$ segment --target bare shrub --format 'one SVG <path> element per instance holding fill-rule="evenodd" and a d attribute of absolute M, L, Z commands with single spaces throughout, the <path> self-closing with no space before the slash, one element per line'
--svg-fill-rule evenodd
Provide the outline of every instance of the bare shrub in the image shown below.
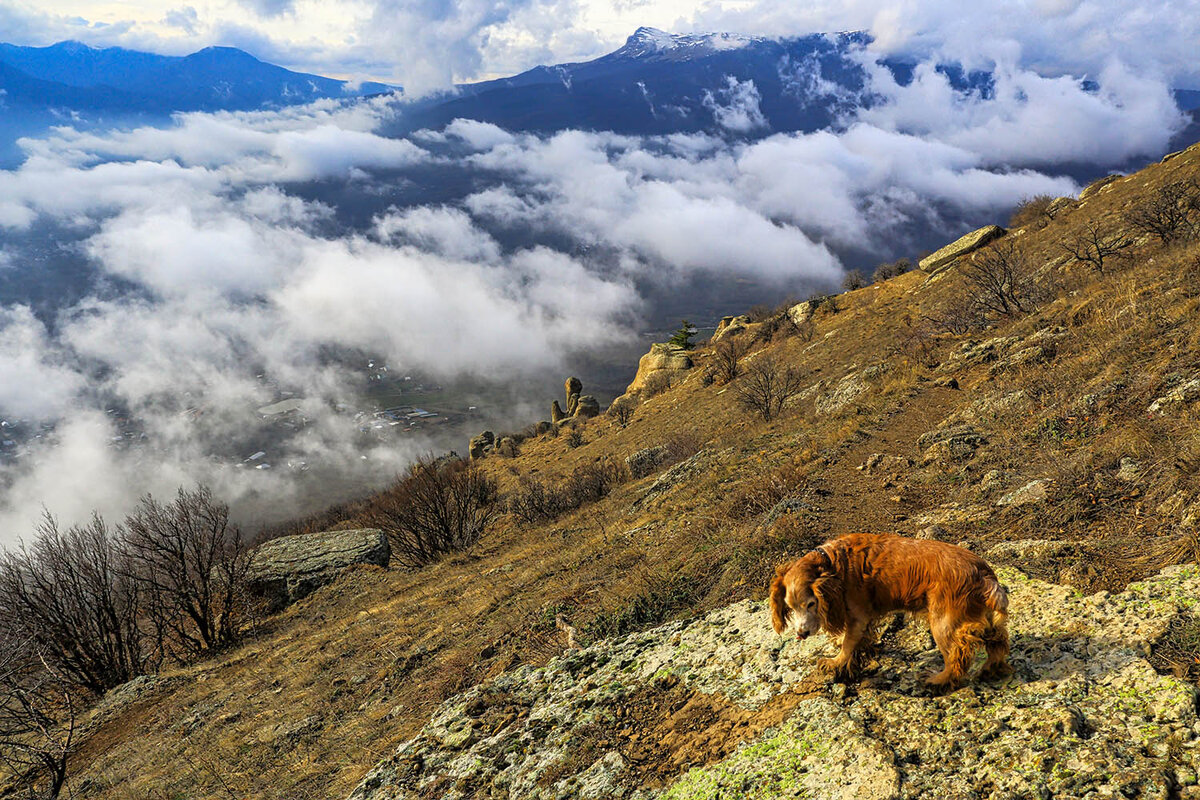
<path fill-rule="evenodd" d="M 779 364 L 771 357 L 765 356 L 758 360 L 738 383 L 736 389 L 736 396 L 740 404 L 746 409 L 756 413 L 765 421 L 769 421 L 779 415 L 788 401 L 802 389 L 802 375 L 797 369 Z"/>
<path fill-rule="evenodd" d="M 911 261 L 907 258 L 901 258 L 893 262 L 882 263 L 875 270 L 872 277 L 872 282 L 876 283 L 888 280 L 911 271 L 913 266 Z"/>
<path fill-rule="evenodd" d="M 953 298 L 936 314 L 925 315 L 925 319 L 935 331 L 957 335 L 962 335 L 983 326 L 985 320 L 969 295 L 964 294 Z"/>
<path fill-rule="evenodd" d="M 634 416 L 636 408 L 636 402 L 628 397 L 619 398 L 610 405 L 607 413 L 621 428 L 625 428 L 632 420 Z"/>
<path fill-rule="evenodd" d="M 849 270 L 842 281 L 841 287 L 843 291 L 854 291 L 865 287 L 868 282 L 862 272 L 858 270 Z"/>
<path fill-rule="evenodd" d="M 569 449 L 574 449 L 583 445 L 584 443 L 582 432 L 578 427 L 572 427 L 567 434 L 565 441 L 566 445 Z"/>
<path fill-rule="evenodd" d="M 1049 195 L 1043 194 L 1023 199 L 1011 214 L 1008 225 L 1013 228 L 1034 224 L 1043 228 L 1052 218 L 1049 211 L 1049 207 L 1055 198 Z"/>
<path fill-rule="evenodd" d="M 1064 241 L 1060 242 L 1060 248 L 1079 261 L 1090 265 L 1097 273 L 1104 274 L 1105 264 L 1122 255 L 1134 242 L 1134 238 L 1119 232 L 1106 235 L 1094 221 L 1088 221 L 1083 229 Z"/>
<path fill-rule="evenodd" d="M 937 343 L 932 326 L 925 318 L 914 318 L 907 314 L 903 317 L 902 324 L 896 330 L 897 344 L 891 349 L 891 354 L 902 354 L 927 367 L 937 366 L 936 347 Z"/>
<path fill-rule="evenodd" d="M 1035 309 L 1041 293 L 1035 285 L 1032 267 L 1024 251 L 1013 242 L 1003 241 L 977 253 L 974 257 L 963 261 L 960 269 L 967 282 L 973 303 L 982 311 L 1009 317 L 1028 313 Z"/>
<path fill-rule="evenodd" d="M 133 579 L 142 590 L 144 610 L 158 643 L 176 657 L 191 656 L 235 643 L 245 610 L 242 593 L 248 560 L 240 530 L 229 522 L 229 506 L 214 499 L 209 488 L 200 487 L 193 491 L 180 489 L 173 503 L 161 504 L 148 494 L 126 518 L 123 546 Z"/>
<path fill-rule="evenodd" d="M 740 373 L 740 361 L 749 349 L 749 343 L 741 337 L 732 337 L 718 342 L 715 346 L 713 352 L 712 365 L 715 381 L 721 384 L 725 384 L 735 379 Z"/>
<path fill-rule="evenodd" d="M 597 501 L 608 495 L 614 488 L 629 479 L 629 473 L 623 466 L 606 459 L 577 467 L 573 473 L 558 485 L 551 485 L 540 479 L 525 475 L 521 480 L 519 489 L 508 500 L 508 510 L 524 522 L 532 524 L 552 520 L 567 512 Z"/>
<path fill-rule="evenodd" d="M 797 464 L 788 463 L 772 471 L 749 478 L 736 486 L 730 493 L 725 505 L 725 512 L 731 518 L 740 520 L 752 518 L 769 510 L 783 499 L 797 495 L 807 487 L 807 477 Z"/>
<path fill-rule="evenodd" d="M 1194 179 L 1166 183 L 1155 193 L 1139 202 L 1125 212 L 1124 217 L 1127 224 L 1137 232 L 1155 237 L 1165 246 L 1193 238 L 1200 232 L 1200 186 Z"/>
<path fill-rule="evenodd" d="M 68 761 L 73 749 L 77 727 L 77 701 L 70 680 L 27 642 L 5 642 L 5 651 L 0 661 L 0 762 L 19 784 L 23 784 L 28 797 L 52 800 L 59 797 L 66 785 Z"/>
<path fill-rule="evenodd" d="M 0 642 L 28 642 L 53 668 L 74 683 L 99 694 L 158 666 L 153 654 L 147 651 L 139 626 L 143 595 L 139 583 L 131 579 L 115 540 L 104 521 L 96 515 L 89 524 L 62 530 L 49 514 L 39 526 L 32 546 L 7 551 L 0 559 Z"/>
<path fill-rule="evenodd" d="M 410 465 L 404 476 L 375 503 L 363 521 L 388 533 L 392 548 L 392 559 L 404 567 L 416 568 L 425 565 L 448 553 L 466 548 L 478 541 L 499 510 L 496 484 L 476 467 L 460 459 L 438 459 L 428 456 Z"/>

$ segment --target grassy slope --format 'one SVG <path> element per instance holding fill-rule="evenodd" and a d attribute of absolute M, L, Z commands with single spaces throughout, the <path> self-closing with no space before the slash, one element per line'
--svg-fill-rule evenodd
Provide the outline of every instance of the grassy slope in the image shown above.
<path fill-rule="evenodd" d="M 563 476 L 580 464 L 605 456 L 617 458 L 686 432 L 705 442 L 702 471 L 655 501 L 634 506 L 656 476 L 623 485 L 603 501 L 536 529 L 505 518 L 475 549 L 415 573 L 360 568 L 264 625 L 249 643 L 224 657 L 181 670 L 163 688 L 101 728 L 76 757 L 75 788 L 90 798 L 323 798 L 344 796 L 375 761 L 417 730 L 442 698 L 521 661 L 545 662 L 565 643 L 552 621 L 560 611 L 582 631 L 613 630 L 638 597 L 641 621 L 696 612 L 749 596 L 761 597 L 773 565 L 825 537 L 856 529 L 918 531 L 933 509 L 951 541 L 969 540 L 980 551 L 999 541 L 1032 538 L 1070 541 L 1071 548 L 1021 567 L 1087 589 L 1114 588 L 1157 567 L 1151 554 L 1178 537 L 1178 490 L 1193 500 L 1199 488 L 1200 435 L 1194 407 L 1152 417 L 1145 408 L 1178 378 L 1200 373 L 1199 300 L 1181 276 L 1200 246 L 1166 252 L 1147 242 L 1112 275 L 1101 277 L 1065 260 L 1057 243 L 1087 220 L 1108 219 L 1163 180 L 1200 175 L 1199 149 L 1118 182 L 1042 228 L 1034 224 L 1019 232 L 1019 240 L 1059 281 L 1058 297 L 1034 314 L 967 337 L 939 337 L 928 357 L 898 332 L 942 306 L 959 288 L 959 275 L 912 273 L 839 297 L 840 313 L 818 312 L 814 339 L 787 338 L 766 346 L 773 355 L 830 384 L 872 366 L 887 365 L 855 400 L 835 414 L 818 414 L 811 395 L 772 423 L 757 422 L 737 407 L 730 387 L 701 385 L 705 352 L 686 381 L 642 405 L 626 430 L 601 417 L 586 424 L 583 446 L 568 450 L 564 436 L 527 441 L 516 458 L 489 457 L 482 464 L 510 491 L 522 475 Z M 1050 360 L 994 371 L 994 363 L 947 368 L 962 343 L 1000 336 L 1027 337 L 1047 328 L 1055 332 Z M 919 436 L 964 413 L 990 441 L 968 461 L 920 465 Z M 997 509 L 997 496 L 1040 476 L 1052 479 L 1049 502 Z M 809 507 L 768 527 L 754 511 L 782 494 L 799 495 Z M 904 456 L 918 463 L 884 473 L 858 469 L 872 453 Z M 1131 483 L 1113 477 L 1123 456 L 1138 460 L 1141 476 Z M 971 405 L 1018 391 L 1019 403 L 979 413 Z M 982 490 L 978 482 L 991 469 L 1001 470 L 998 487 Z M 938 384 L 955 376 L 959 390 Z"/>

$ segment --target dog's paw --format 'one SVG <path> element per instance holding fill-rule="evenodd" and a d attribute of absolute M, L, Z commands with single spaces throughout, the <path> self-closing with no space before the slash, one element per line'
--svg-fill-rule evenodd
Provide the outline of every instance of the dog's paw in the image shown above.
<path fill-rule="evenodd" d="M 980 672 L 979 679 L 987 681 L 1000 680 L 1010 677 L 1014 674 L 1013 668 L 1007 663 L 995 665 Z"/>
<path fill-rule="evenodd" d="M 826 673 L 835 673 L 841 666 L 841 664 L 837 658 L 818 658 L 816 661 L 816 668 L 820 671 Z"/>

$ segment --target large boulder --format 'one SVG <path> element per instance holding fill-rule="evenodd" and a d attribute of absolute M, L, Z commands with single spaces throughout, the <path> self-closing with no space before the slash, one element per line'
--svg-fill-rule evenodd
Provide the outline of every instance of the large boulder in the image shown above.
<path fill-rule="evenodd" d="M 1069 587 L 1033 580 L 1011 567 L 997 570 L 1009 590 L 1013 678 L 998 682 L 979 681 L 946 696 L 930 695 L 921 678 L 941 662 L 924 621 L 891 620 L 861 682 L 832 685 L 814 664 L 818 655 L 833 655 L 834 645 L 825 635 L 799 641 L 774 634 L 765 601 L 743 601 L 703 616 L 569 651 L 544 666 L 522 665 L 444 702 L 420 731 L 372 769 L 351 795 L 352 800 L 481 796 L 483 789 L 516 798 L 704 798 L 759 797 L 866 798 L 1196 798 L 1200 751 L 1195 685 L 1151 664 L 1152 648 L 1186 627 L 1200 591 L 1200 570 L 1193 565 L 1172 568 L 1119 594 L 1081 595 Z"/>
<path fill-rule="evenodd" d="M 390 548 L 386 534 L 376 529 L 357 529 L 290 536 L 272 540 L 252 551 L 246 579 L 251 593 L 265 601 L 270 610 L 275 611 L 306 596 L 316 589 L 333 581 L 343 568 L 357 564 L 371 564 L 387 567 L 390 557 Z"/>
<path fill-rule="evenodd" d="M 926 272 L 935 272 L 958 258 L 974 251 L 1002 236 L 1006 233 L 1005 229 L 995 225 L 988 225 L 965 235 L 919 261 L 919 268 Z"/>
<path fill-rule="evenodd" d="M 574 414 L 576 418 L 590 418 L 598 416 L 600 412 L 600 405 L 598 399 L 591 395 L 582 395 L 577 398 Z"/>
<path fill-rule="evenodd" d="M 471 438 L 469 442 L 469 455 L 471 459 L 478 459 L 484 457 L 493 447 L 495 443 L 495 434 L 489 430 L 485 430 L 476 436 Z"/>
<path fill-rule="evenodd" d="M 633 381 L 626 390 L 626 394 L 634 394 L 640 392 L 652 375 L 660 373 L 668 374 L 673 378 L 681 376 L 693 367 L 693 361 L 684 348 L 666 343 L 653 343 L 649 352 L 640 358 L 637 372 Z"/>

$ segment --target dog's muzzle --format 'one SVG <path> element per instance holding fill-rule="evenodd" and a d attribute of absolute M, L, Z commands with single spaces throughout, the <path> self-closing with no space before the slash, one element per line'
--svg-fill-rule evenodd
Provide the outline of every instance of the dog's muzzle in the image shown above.
<path fill-rule="evenodd" d="M 810 635 L 807 631 L 799 630 L 796 634 L 797 641 L 801 641 L 805 639 Z"/>

